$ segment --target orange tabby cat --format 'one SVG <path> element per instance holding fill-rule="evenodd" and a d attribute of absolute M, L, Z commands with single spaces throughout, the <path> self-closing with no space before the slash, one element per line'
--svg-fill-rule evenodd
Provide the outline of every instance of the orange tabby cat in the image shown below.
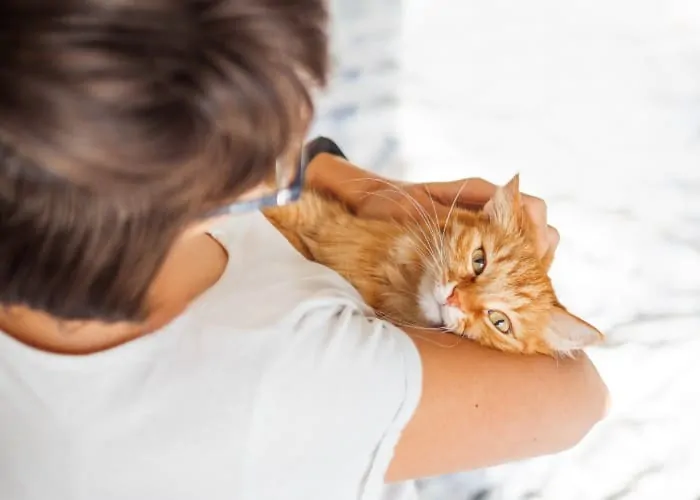
<path fill-rule="evenodd" d="M 334 269 L 354 285 L 366 302 L 381 315 L 398 324 L 440 328 L 475 340 L 484 345 L 511 352 L 567 355 L 602 339 L 602 334 L 589 324 L 569 313 L 558 301 L 547 273 L 550 263 L 537 258 L 534 245 L 534 227 L 523 210 L 517 177 L 500 189 L 482 211 L 475 212 L 454 208 L 448 218 L 438 224 L 425 212 L 413 221 L 399 222 L 363 219 L 354 215 L 338 202 L 313 191 L 305 193 L 297 204 L 264 210 L 264 214 L 293 245 L 308 258 Z"/>

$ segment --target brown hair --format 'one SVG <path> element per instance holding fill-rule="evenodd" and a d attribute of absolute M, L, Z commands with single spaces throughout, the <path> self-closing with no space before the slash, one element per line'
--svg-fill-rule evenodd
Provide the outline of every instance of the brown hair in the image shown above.
<path fill-rule="evenodd" d="M 64 319 L 139 320 L 145 316 L 145 295 L 173 242 L 187 224 L 268 177 L 277 157 L 287 154 L 303 132 L 312 111 L 310 93 L 313 85 L 324 85 L 327 67 L 326 0 L 51 0 L 4 0 L 0 5 L 0 306 L 24 305 Z"/>

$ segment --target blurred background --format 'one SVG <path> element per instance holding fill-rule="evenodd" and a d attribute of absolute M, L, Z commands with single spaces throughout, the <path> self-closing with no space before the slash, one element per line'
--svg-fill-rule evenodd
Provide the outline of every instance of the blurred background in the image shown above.
<path fill-rule="evenodd" d="M 322 96 L 315 131 L 334 138 L 355 163 L 389 176 L 411 180 L 448 180 L 477 175 L 501 184 L 520 171 L 522 190 L 547 199 L 551 223 L 559 228 L 563 239 L 552 274 L 562 302 L 609 334 L 608 344 L 589 352 L 611 388 L 614 404 L 611 416 L 575 449 L 562 455 L 416 483 L 421 500 L 700 500 L 700 2 L 696 0 L 458 0 L 333 0 L 334 75 L 330 89 Z"/>

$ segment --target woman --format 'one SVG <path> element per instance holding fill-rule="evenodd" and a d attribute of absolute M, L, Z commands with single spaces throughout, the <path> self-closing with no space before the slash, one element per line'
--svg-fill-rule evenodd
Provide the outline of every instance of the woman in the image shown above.
<path fill-rule="evenodd" d="M 307 183 L 332 192 L 368 218 L 403 214 L 394 202 L 369 194 L 386 185 L 342 159 L 329 141 L 317 141 L 302 151 L 301 142 L 313 113 L 309 93 L 325 82 L 327 53 L 326 14 L 323 0 L 157 0 L 84 2 L 7 0 L 0 5 L 0 397 L 0 498 L 18 500 L 175 499 L 373 499 L 381 496 L 384 483 L 474 468 L 563 450 L 577 443 L 603 415 L 608 393 L 587 357 L 557 362 L 539 357 L 514 357 L 464 342 L 447 349 L 450 339 L 374 320 L 353 289 L 333 272 L 301 259 L 255 208 L 295 199 L 305 172 Z M 453 200 L 461 183 L 406 186 L 421 202 Z M 530 197 L 529 211 L 542 229 L 541 253 L 555 249 L 555 232 L 547 229 L 544 205 Z M 459 201 L 478 204 L 487 200 L 494 187 L 483 181 L 468 181 Z"/>

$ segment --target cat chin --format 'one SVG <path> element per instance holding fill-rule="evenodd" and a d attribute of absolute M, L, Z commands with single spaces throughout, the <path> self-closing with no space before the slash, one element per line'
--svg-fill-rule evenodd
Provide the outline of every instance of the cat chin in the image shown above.
<path fill-rule="evenodd" d="M 427 326 L 438 328 L 442 328 L 453 333 L 460 334 L 456 328 L 463 316 L 463 314 L 459 309 L 445 304 L 446 300 L 454 286 L 449 284 L 445 285 L 439 283 L 426 272 L 421 279 L 418 290 L 418 308 Z"/>
<path fill-rule="evenodd" d="M 422 277 L 418 289 L 418 308 L 421 314 L 431 326 L 444 326 L 444 323 L 441 309 L 442 307 L 435 296 L 434 290 L 435 288 L 435 282 L 426 272 Z"/>
<path fill-rule="evenodd" d="M 460 331 L 458 327 L 462 322 L 465 316 L 463 312 L 457 308 L 453 306 L 441 306 L 441 313 L 443 320 L 444 324 L 448 330 L 459 335 L 464 335 L 466 336 L 464 332 Z"/>

